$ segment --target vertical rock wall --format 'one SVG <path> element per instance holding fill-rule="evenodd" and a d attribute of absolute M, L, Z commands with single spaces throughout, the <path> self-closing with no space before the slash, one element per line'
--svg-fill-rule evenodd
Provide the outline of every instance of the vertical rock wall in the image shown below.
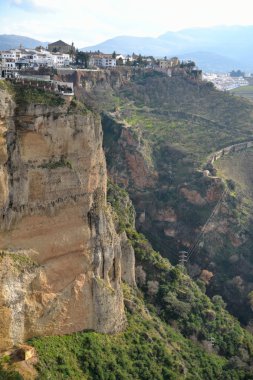
<path fill-rule="evenodd" d="M 34 336 L 68 333 L 85 329 L 91 329 L 107 333 L 118 332 L 124 325 L 125 319 L 121 286 L 121 252 L 120 239 L 115 231 L 110 212 L 106 205 L 106 170 L 102 142 L 102 131 L 99 117 L 90 112 L 76 114 L 71 112 L 67 104 L 57 108 L 40 105 L 32 105 L 16 108 L 11 96 L 0 90 L 0 250 L 2 254 L 0 262 L 0 350 Z M 21 258 L 22 265 L 15 265 Z M 31 267 L 30 259 L 36 263 Z"/>

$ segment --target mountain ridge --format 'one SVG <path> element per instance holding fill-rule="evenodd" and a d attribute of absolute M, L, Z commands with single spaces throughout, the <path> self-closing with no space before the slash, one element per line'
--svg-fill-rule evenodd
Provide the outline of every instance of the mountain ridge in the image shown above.
<path fill-rule="evenodd" d="M 234 68 L 239 68 L 249 71 L 253 70 L 252 58 L 251 47 L 251 42 L 253 35 L 253 26 L 219 26 L 221 27 L 184 29 L 177 32 L 167 32 L 155 38 L 150 37 L 118 36 L 95 45 L 82 48 L 83 51 L 93 51 L 99 50 L 105 53 L 111 53 L 115 51 L 119 53 L 126 54 L 139 53 L 145 55 L 152 55 L 157 57 L 172 56 L 182 56 L 186 55 L 191 56 L 191 52 L 205 52 L 209 54 L 209 59 L 203 60 L 196 59 L 196 63 L 204 70 L 210 70 L 210 66 L 215 71 L 229 71 Z M 212 55 L 221 55 L 221 62 L 216 63 L 216 59 L 212 59 Z"/>
<path fill-rule="evenodd" d="M 0 50 L 6 50 L 10 49 L 17 48 L 21 45 L 27 48 L 34 48 L 41 45 L 46 47 L 48 43 L 37 40 L 26 36 L 22 36 L 13 34 L 9 35 L 10 34 L 1 34 L 0 37 Z"/>
<path fill-rule="evenodd" d="M 217 26 L 209 28 L 193 28 L 183 29 L 177 32 L 169 31 L 157 37 L 151 37 L 147 36 L 143 37 L 127 35 L 123 35 L 108 39 L 98 44 L 81 48 L 82 51 L 100 51 L 104 53 L 112 53 L 113 51 L 124 54 L 132 54 L 153 55 L 154 57 L 177 56 L 181 59 L 192 59 L 203 71 L 224 72 L 240 69 L 249 72 L 253 71 L 253 56 L 251 42 L 253 38 L 253 26 Z M 21 45 L 28 48 L 34 48 L 39 45 L 46 46 L 48 42 L 44 42 L 25 36 L 2 34 L 0 37 L 0 50 L 5 50 L 18 47 Z"/>

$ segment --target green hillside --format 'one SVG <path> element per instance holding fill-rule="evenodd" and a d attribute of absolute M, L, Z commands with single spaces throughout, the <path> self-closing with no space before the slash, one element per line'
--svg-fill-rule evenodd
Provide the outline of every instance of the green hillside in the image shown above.
<path fill-rule="evenodd" d="M 118 183 L 126 187 L 137 210 L 137 229 L 148 237 L 154 247 L 158 250 L 174 264 L 178 263 L 180 250 L 189 251 L 195 247 L 188 264 L 189 273 L 197 280 L 205 269 L 213 275 L 207 286 L 207 291 L 210 296 L 221 294 L 224 298 L 230 311 L 239 318 L 242 323 L 248 324 L 252 318 L 252 312 L 249 301 L 249 295 L 253 288 L 253 262 L 252 251 L 253 241 L 252 218 L 252 199 L 251 194 L 241 196 L 240 184 L 231 183 L 229 175 L 216 178 L 216 169 L 206 163 L 210 154 L 233 144 L 253 140 L 253 104 L 248 100 L 215 90 L 211 84 L 180 77 L 168 77 L 164 74 L 152 72 L 137 72 L 132 81 L 115 91 L 118 98 L 115 113 L 109 113 L 103 118 L 104 142 L 109 172 Z M 221 204 L 199 240 L 202 229 L 220 200 Z M 244 168 L 240 175 L 250 178 L 250 166 L 244 159 Z M 203 176 L 203 168 L 210 170 L 209 175 Z M 145 212 L 145 219 L 141 220 L 138 216 Z M 220 199 L 224 189 L 227 195 Z M 164 216 L 167 212 L 173 218 Z"/>
<path fill-rule="evenodd" d="M 247 99 L 252 101 L 253 99 L 253 86 L 249 85 L 251 86 L 247 86 L 239 87 L 230 91 L 232 93 L 236 95 Z"/>
<path fill-rule="evenodd" d="M 232 179 L 235 183 L 239 185 L 241 192 L 247 197 L 253 198 L 253 149 L 251 148 L 246 151 L 242 152 L 235 152 L 229 156 L 225 156 L 216 162 L 215 166 L 219 171 L 219 175 L 223 176 L 227 179 Z"/>

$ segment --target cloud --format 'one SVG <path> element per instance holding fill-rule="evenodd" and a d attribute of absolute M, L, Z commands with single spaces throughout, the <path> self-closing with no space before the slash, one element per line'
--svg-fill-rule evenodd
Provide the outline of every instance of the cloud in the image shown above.
<path fill-rule="evenodd" d="M 154 13 L 154 3 L 146 0 L 97 0 L 93 2 L 88 0 L 1 0 L 1 16 L 0 33 L 4 33 L 26 35 L 44 41 L 51 41 L 63 38 L 67 42 L 75 42 L 77 46 L 81 47 L 95 44 L 109 38 L 119 35 L 151 36 L 155 37 L 169 30 L 173 31 L 196 26 L 209 26 L 223 24 L 253 24 L 253 17 L 251 12 L 245 12 L 245 9 L 250 9 L 251 0 L 241 0 L 240 7 L 231 7 L 230 0 L 212 0 L 195 0 L 194 3 L 188 0 L 182 0 L 178 3 L 174 1 L 173 6 L 169 0 L 156 0 Z"/>
<path fill-rule="evenodd" d="M 47 12 L 56 11 L 57 9 L 56 5 L 57 1 L 53 1 L 43 0 L 44 1 L 38 0 L 10 0 L 10 4 L 13 6 L 28 12 Z"/>

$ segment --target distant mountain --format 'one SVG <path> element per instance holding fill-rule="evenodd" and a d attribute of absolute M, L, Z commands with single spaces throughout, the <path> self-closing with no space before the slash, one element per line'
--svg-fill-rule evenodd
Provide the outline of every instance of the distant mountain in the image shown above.
<path fill-rule="evenodd" d="M 43 42 L 28 37 L 16 35 L 7 35 L 3 34 L 5 35 L 0 35 L 0 50 L 6 50 L 14 48 L 18 48 L 21 44 L 24 48 L 34 48 L 41 45 L 42 46 L 47 46 L 47 42 Z"/>
<path fill-rule="evenodd" d="M 219 26 L 221 27 L 203 28 L 195 28 L 182 30 L 178 32 L 168 32 L 156 38 L 144 37 L 122 36 L 107 40 L 97 45 L 84 48 L 81 50 L 88 51 L 92 51 L 99 50 L 106 53 L 119 52 L 125 54 L 138 53 L 146 55 L 153 55 L 157 57 L 172 56 L 187 57 L 194 60 L 203 69 L 211 71 L 228 71 L 239 68 L 243 70 L 253 71 L 253 26 Z"/>
<path fill-rule="evenodd" d="M 219 54 L 218 54 L 202 51 L 198 52 L 193 52 L 189 53 L 181 54 L 178 55 L 181 60 L 193 60 L 199 68 L 206 72 L 210 72 L 214 71 L 219 72 L 229 72 L 235 69 L 236 68 L 241 68 L 243 64 L 243 63 L 238 61 Z"/>
<path fill-rule="evenodd" d="M 137 53 L 156 56 L 161 56 L 168 55 L 168 44 L 162 40 L 157 39 L 159 38 L 143 37 L 123 36 L 119 36 L 114 38 L 107 40 L 97 45 L 87 47 L 80 50 L 87 51 L 96 51 L 98 50 L 105 53 L 111 53 L 114 51 L 124 54 L 128 54 Z M 173 51 L 173 49 L 170 50 Z"/>

